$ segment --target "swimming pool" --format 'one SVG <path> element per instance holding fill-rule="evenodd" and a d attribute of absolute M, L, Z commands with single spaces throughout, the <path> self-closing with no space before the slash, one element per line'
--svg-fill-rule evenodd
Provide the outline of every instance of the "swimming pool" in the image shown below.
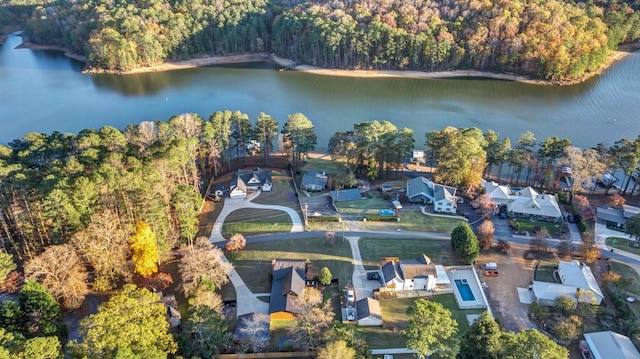
<path fill-rule="evenodd" d="M 455 282 L 456 286 L 461 297 L 463 301 L 475 301 L 475 297 L 466 279 L 456 279 Z"/>

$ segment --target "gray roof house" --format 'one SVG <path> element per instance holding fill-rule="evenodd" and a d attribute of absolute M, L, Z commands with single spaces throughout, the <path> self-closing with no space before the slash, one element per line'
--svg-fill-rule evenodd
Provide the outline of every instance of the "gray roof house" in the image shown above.
<path fill-rule="evenodd" d="M 234 333 L 234 339 L 238 341 L 248 340 L 251 335 L 255 341 L 269 341 L 270 320 L 268 315 L 253 312 L 237 316 L 237 324 Z M 255 326 L 255 328 L 248 330 L 250 326 Z"/>
<path fill-rule="evenodd" d="M 601 332 L 585 333 L 584 336 L 587 348 L 591 358 L 596 359 L 607 359 L 611 358 L 620 359 L 640 359 L 640 353 L 634 345 L 629 337 L 610 331 L 603 331 Z M 584 352 L 583 348 L 580 349 Z"/>
<path fill-rule="evenodd" d="M 335 190 L 331 191 L 331 197 L 334 202 L 350 201 L 355 200 L 359 200 L 363 198 L 361 193 L 359 189 L 355 188 L 353 189 Z"/>
<path fill-rule="evenodd" d="M 272 180 L 272 170 L 263 170 L 258 167 L 253 171 L 247 172 L 249 171 L 238 170 L 233 176 L 229 184 L 231 198 L 246 198 L 247 192 L 261 190 L 264 192 L 268 192 L 272 190 L 273 183 Z"/>
<path fill-rule="evenodd" d="M 274 260 L 273 266 L 271 293 L 269 305 L 269 312 L 271 319 L 294 319 L 296 314 L 300 312 L 297 303 L 297 299 L 303 296 L 306 283 L 306 264 L 304 260 L 294 261 L 291 260 L 281 261 Z"/>
<path fill-rule="evenodd" d="M 395 257 L 380 259 L 380 269 L 382 273 L 382 279 L 385 289 L 391 291 L 414 290 L 433 290 L 438 285 L 448 285 L 450 283 L 443 266 L 433 264 L 430 259 L 425 254 L 415 259 L 407 260 L 401 260 Z"/>
<path fill-rule="evenodd" d="M 421 202 L 433 204 L 435 212 L 441 212 L 456 213 L 457 206 L 456 197 L 456 188 L 435 183 L 424 177 L 420 176 L 407 181 L 407 196 L 411 202 Z"/>
<path fill-rule="evenodd" d="M 623 229 L 625 224 L 628 219 L 640 213 L 640 208 L 635 206 L 627 205 L 622 205 L 614 208 L 610 207 L 602 206 L 596 208 L 596 221 L 601 224 L 605 224 L 609 227 L 615 227 Z"/>
<path fill-rule="evenodd" d="M 327 174 L 323 171 L 310 171 L 303 176 L 301 184 L 301 188 L 308 191 L 323 191 L 326 187 L 328 178 Z"/>
<path fill-rule="evenodd" d="M 363 326 L 383 326 L 382 313 L 381 308 L 378 300 L 371 298 L 367 297 L 359 300 L 356 303 L 356 307 L 357 319 L 358 325 Z"/>

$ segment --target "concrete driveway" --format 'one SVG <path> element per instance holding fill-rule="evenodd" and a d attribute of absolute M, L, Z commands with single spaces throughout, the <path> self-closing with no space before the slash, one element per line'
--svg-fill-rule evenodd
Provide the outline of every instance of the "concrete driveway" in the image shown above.
<path fill-rule="evenodd" d="M 372 297 L 373 293 L 373 290 L 379 288 L 382 284 L 378 281 L 371 281 L 367 280 L 367 272 L 364 268 L 358 243 L 360 237 L 345 236 L 345 239 L 347 239 L 351 247 L 354 264 L 354 271 L 352 277 L 352 284 L 355 292 L 356 300 L 368 297 Z"/>

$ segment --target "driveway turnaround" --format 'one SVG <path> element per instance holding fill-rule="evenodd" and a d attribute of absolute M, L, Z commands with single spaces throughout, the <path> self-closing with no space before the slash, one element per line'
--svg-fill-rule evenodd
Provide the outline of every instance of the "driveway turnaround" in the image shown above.
<path fill-rule="evenodd" d="M 304 232 L 304 227 L 301 219 L 296 211 L 286 206 L 268 205 L 257 204 L 250 201 L 259 195 L 260 191 L 257 194 L 248 199 L 237 199 L 227 198 L 225 199 L 223 208 L 214 225 L 210 238 L 210 242 L 215 243 L 225 241 L 225 239 L 222 235 L 221 232 L 223 224 L 227 216 L 234 211 L 247 208 L 260 209 L 267 209 L 281 211 L 288 213 L 292 221 L 293 226 L 290 232 Z"/>

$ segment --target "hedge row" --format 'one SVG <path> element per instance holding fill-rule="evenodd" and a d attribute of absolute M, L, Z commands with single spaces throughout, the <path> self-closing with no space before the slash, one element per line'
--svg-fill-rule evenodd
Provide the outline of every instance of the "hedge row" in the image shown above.
<path fill-rule="evenodd" d="M 334 216 L 321 216 L 319 217 L 308 217 L 308 222 L 318 223 L 333 222 L 338 222 L 340 221 L 340 217 Z"/>
<path fill-rule="evenodd" d="M 398 221 L 399 216 L 385 216 L 377 214 L 368 214 L 370 215 L 365 215 L 364 218 L 368 221 Z"/>

